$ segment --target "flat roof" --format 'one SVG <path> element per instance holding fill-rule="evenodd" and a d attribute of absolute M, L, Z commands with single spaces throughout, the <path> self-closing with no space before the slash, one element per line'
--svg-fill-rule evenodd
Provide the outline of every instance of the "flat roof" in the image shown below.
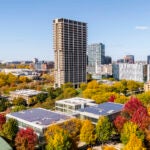
<path fill-rule="evenodd" d="M 46 127 L 50 125 L 50 124 L 62 122 L 71 118 L 72 118 L 71 116 L 67 115 L 61 113 L 48 110 L 41 108 L 32 108 L 34 109 L 25 110 L 21 111 L 8 114 L 6 116 L 10 118 L 15 118 L 13 119 L 19 120 L 25 122 L 29 124 L 33 124 L 31 125 L 36 126 L 40 128 Z"/>
<path fill-rule="evenodd" d="M 25 96 L 32 96 L 42 93 L 48 93 L 46 92 L 40 91 L 29 89 L 23 89 L 21 90 L 12 91 L 9 93 L 13 94 Z"/>
<path fill-rule="evenodd" d="M 100 116 L 104 115 L 103 116 L 112 114 L 118 112 L 122 110 L 124 105 L 122 104 L 110 102 L 106 102 L 98 105 L 87 107 L 83 109 L 79 109 L 78 112 L 81 113 L 93 114 L 94 115 Z"/>
<path fill-rule="evenodd" d="M 75 98 L 71 98 L 62 100 L 56 101 L 56 103 L 70 105 L 77 105 L 89 103 L 94 103 L 95 101 L 94 100 L 77 97 L 73 97 Z"/>

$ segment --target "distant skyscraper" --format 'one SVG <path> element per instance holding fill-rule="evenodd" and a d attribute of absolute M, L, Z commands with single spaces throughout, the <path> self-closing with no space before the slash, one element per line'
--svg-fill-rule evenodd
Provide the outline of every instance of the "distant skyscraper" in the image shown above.
<path fill-rule="evenodd" d="M 99 66 L 100 66 L 100 65 L 105 63 L 105 45 L 101 43 L 97 43 L 89 45 L 88 46 L 88 53 L 87 51 L 88 57 L 88 72 L 90 73 L 94 73 L 96 72 L 95 68 L 96 70 L 96 65 Z"/>
<path fill-rule="evenodd" d="M 105 64 L 111 64 L 112 62 L 112 58 L 109 56 L 105 56 Z"/>
<path fill-rule="evenodd" d="M 81 82 L 86 82 L 86 64 L 87 56 L 86 58 L 87 38 L 87 24 L 85 23 L 62 18 L 60 19 L 55 19 L 53 22 L 53 35 L 55 62 L 55 87 L 59 87 L 63 84 L 68 82 L 72 82 L 74 86 L 74 87 L 78 87 Z"/>
<path fill-rule="evenodd" d="M 124 62 L 127 63 L 134 64 L 134 55 L 126 55 L 124 58 Z"/>
<path fill-rule="evenodd" d="M 148 56 L 147 57 L 147 64 L 150 64 L 150 55 Z"/>

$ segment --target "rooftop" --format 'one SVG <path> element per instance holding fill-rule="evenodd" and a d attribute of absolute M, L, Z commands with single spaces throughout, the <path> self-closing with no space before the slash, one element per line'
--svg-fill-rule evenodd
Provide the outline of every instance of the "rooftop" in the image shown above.
<path fill-rule="evenodd" d="M 1 137 L 0 138 L 0 146 L 1 148 L 0 149 L 3 150 L 12 150 L 12 149 L 8 143 Z"/>
<path fill-rule="evenodd" d="M 29 89 L 21 89 L 23 90 L 18 90 L 10 92 L 12 94 L 20 95 L 25 96 L 33 96 L 41 93 L 45 93 L 47 92 L 33 90 Z"/>
<path fill-rule="evenodd" d="M 73 98 L 67 99 L 56 101 L 56 103 L 62 103 L 68 105 L 79 105 L 89 103 L 94 103 L 95 101 L 94 100 L 77 97 L 75 97 Z"/>
<path fill-rule="evenodd" d="M 28 122 L 30 125 L 30 123 L 35 126 L 38 126 L 40 128 L 46 127 L 53 123 L 57 123 L 62 122 L 66 120 L 71 118 L 70 116 L 66 115 L 56 112 L 55 112 L 41 108 L 35 108 L 27 110 L 11 113 L 6 115 L 8 116 L 6 117 L 10 117 L 13 118 L 17 120 Z"/>
<path fill-rule="evenodd" d="M 90 113 L 91 114 L 100 116 L 102 115 L 106 116 L 105 115 L 113 114 L 113 113 L 121 111 L 123 109 L 123 105 L 118 103 L 109 102 L 105 102 L 107 103 L 104 103 L 97 105 L 89 107 L 87 107 L 83 109 L 77 110 L 80 112 Z"/>

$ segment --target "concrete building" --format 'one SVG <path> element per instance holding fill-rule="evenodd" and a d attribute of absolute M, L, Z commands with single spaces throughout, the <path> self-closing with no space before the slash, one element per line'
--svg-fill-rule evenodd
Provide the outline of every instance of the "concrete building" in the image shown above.
<path fill-rule="evenodd" d="M 136 81 L 143 82 L 147 81 L 147 65 L 143 64 L 139 63 L 141 64 L 136 63 L 136 64 L 121 63 L 119 64 L 113 64 L 113 77 L 118 80 L 126 79 L 127 80 L 132 80 Z"/>
<path fill-rule="evenodd" d="M 96 65 L 99 66 L 102 64 L 105 64 L 105 45 L 102 43 L 97 43 L 89 45 L 88 46 L 87 52 L 88 58 L 88 73 L 91 73 L 92 74 L 96 72 Z"/>
<path fill-rule="evenodd" d="M 33 108 L 31 109 L 25 110 L 8 114 L 6 116 L 7 119 L 12 118 L 17 120 L 19 128 L 25 128 L 29 127 L 33 129 L 35 129 L 34 130 L 38 136 L 40 142 L 43 142 L 44 140 L 44 133 L 46 129 L 50 126 L 54 124 L 59 124 L 71 119 L 72 117 L 68 115 L 62 114 L 58 112 L 55 112 L 41 108 Z"/>
<path fill-rule="evenodd" d="M 24 89 L 22 90 L 11 91 L 10 94 L 10 100 L 14 100 L 12 99 L 21 97 L 26 100 L 26 101 L 28 105 L 28 100 L 33 97 L 38 95 L 39 94 L 44 93 L 45 94 L 49 94 L 47 92 L 39 91 L 28 89 Z"/>
<path fill-rule="evenodd" d="M 150 64 L 150 55 L 148 56 L 147 57 L 147 64 Z"/>
<path fill-rule="evenodd" d="M 63 84 L 68 82 L 72 82 L 74 86 L 74 87 L 78 87 L 80 83 L 85 82 L 86 82 L 86 60 L 87 36 L 87 24 L 83 22 L 80 22 L 72 20 L 61 18 L 62 19 L 57 19 L 53 20 L 53 40 L 55 60 L 55 69 L 54 67 L 55 73 L 55 87 L 59 87 Z"/>
<path fill-rule="evenodd" d="M 144 84 L 144 91 L 146 92 L 150 91 L 150 81 L 149 81 L 145 83 Z"/>
<path fill-rule="evenodd" d="M 70 114 L 76 114 L 76 112 L 78 109 L 85 108 L 91 106 L 96 105 L 94 100 L 81 98 L 79 97 L 75 97 L 73 98 L 61 100 L 55 102 L 55 108 L 58 112 L 59 111 Z"/>
<path fill-rule="evenodd" d="M 116 116 L 120 113 L 123 108 L 123 105 L 118 103 L 107 102 L 105 103 L 104 103 L 97 105 L 89 107 L 84 108 L 77 111 L 79 113 L 78 116 L 81 119 L 87 119 L 91 120 L 93 124 L 96 124 L 99 118 L 99 117 L 104 116 L 110 117 L 109 118 L 111 121 L 115 119 Z"/>

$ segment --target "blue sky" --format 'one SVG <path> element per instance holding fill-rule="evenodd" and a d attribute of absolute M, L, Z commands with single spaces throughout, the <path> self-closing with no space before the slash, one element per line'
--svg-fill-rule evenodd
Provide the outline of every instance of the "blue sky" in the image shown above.
<path fill-rule="evenodd" d="M 52 20 L 56 18 L 66 18 L 81 21 L 88 22 L 88 44 L 101 42 L 105 44 L 106 48 L 106 55 L 112 56 L 113 60 L 120 58 L 127 54 L 131 54 L 135 55 L 135 60 L 146 60 L 147 55 L 150 55 L 150 0 L 0 0 L 0 60 L 30 60 L 36 57 L 42 60 L 52 60 L 54 59 L 52 39 Z"/>

